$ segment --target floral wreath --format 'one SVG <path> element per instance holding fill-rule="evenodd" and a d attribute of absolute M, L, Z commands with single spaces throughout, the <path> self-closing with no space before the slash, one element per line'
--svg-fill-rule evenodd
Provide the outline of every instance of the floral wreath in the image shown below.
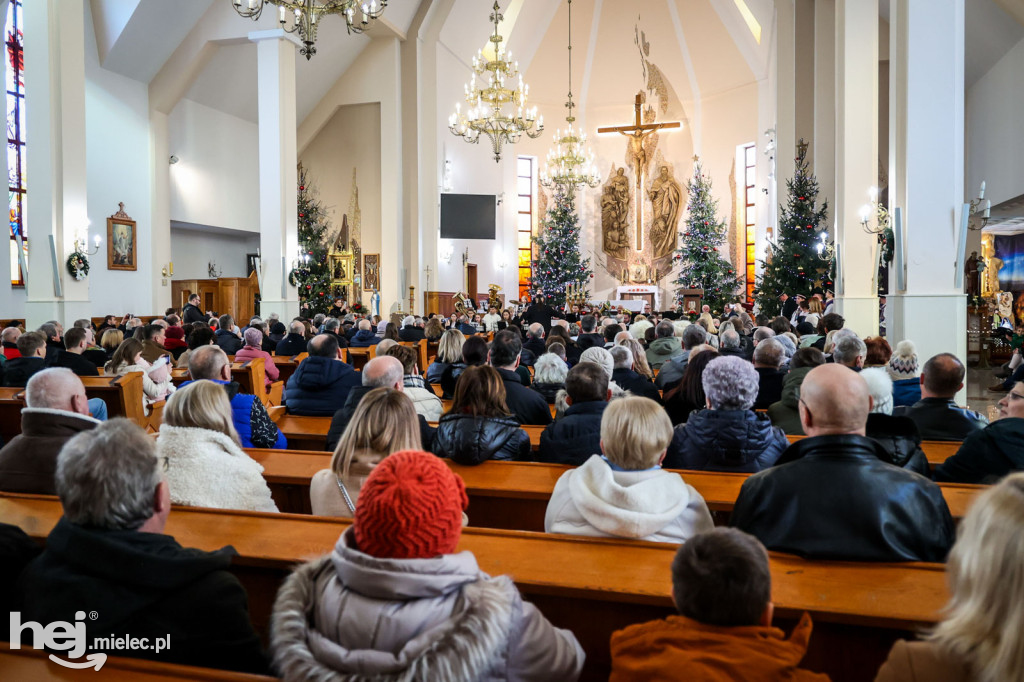
<path fill-rule="evenodd" d="M 76 281 L 83 281 L 89 273 L 90 267 L 88 257 L 85 253 L 76 250 L 68 256 L 66 263 L 66 267 L 69 274 L 73 276 Z"/>

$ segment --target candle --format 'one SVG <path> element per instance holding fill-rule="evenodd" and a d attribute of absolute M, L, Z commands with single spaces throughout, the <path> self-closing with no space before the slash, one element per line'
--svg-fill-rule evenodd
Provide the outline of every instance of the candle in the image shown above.
<path fill-rule="evenodd" d="M 980 199 L 984 199 L 985 192 L 986 188 L 986 183 L 984 180 L 981 182 L 979 194 L 978 198 Z"/>

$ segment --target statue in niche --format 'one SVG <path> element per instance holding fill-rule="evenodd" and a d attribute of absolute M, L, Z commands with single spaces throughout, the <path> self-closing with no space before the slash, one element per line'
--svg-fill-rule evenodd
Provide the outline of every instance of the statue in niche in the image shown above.
<path fill-rule="evenodd" d="M 653 207 L 653 211 L 650 235 L 654 259 L 662 258 L 672 254 L 677 245 L 677 228 L 682 199 L 681 187 L 670 173 L 667 166 L 662 166 L 659 175 L 652 184 L 649 195 Z"/>
<path fill-rule="evenodd" d="M 624 168 L 619 168 L 613 172 L 603 188 L 601 203 L 601 215 L 603 239 L 603 250 L 609 257 L 621 260 L 627 259 L 629 243 L 628 227 L 629 221 L 630 191 L 630 180 L 624 173 Z"/>
<path fill-rule="evenodd" d="M 985 264 L 978 257 L 977 251 L 973 251 L 967 260 L 964 267 L 965 271 L 966 292 L 969 298 L 974 298 L 980 295 L 981 283 L 981 274 Z"/>
<path fill-rule="evenodd" d="M 993 297 L 1000 291 L 999 278 L 999 272 L 1004 265 L 1004 261 L 996 256 L 993 240 L 991 238 L 982 240 L 982 256 L 986 265 L 985 270 L 985 278 L 982 283 L 982 293 L 983 297 Z"/>

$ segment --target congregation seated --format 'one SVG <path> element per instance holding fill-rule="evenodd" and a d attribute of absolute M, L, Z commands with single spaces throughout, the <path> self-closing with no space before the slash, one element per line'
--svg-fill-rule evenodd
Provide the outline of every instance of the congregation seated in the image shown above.
<path fill-rule="evenodd" d="M 500 460 L 528 460 L 531 449 L 529 436 L 519 427 L 519 423 L 511 413 L 506 401 L 505 384 L 496 370 L 488 365 L 469 367 L 460 375 L 451 407 L 441 418 L 434 436 L 432 451 L 441 457 L 446 457 L 462 465 L 475 465 L 491 459 Z"/>
<path fill-rule="evenodd" d="M 64 329 L 60 322 L 55 320 L 51 320 L 39 326 L 38 331 L 45 337 L 45 356 L 46 366 L 51 366 L 57 354 L 65 349 L 63 342 Z"/>
<path fill-rule="evenodd" d="M 675 329 L 670 322 L 664 321 L 655 326 L 655 340 L 649 344 L 646 353 L 646 358 L 651 368 L 659 370 L 671 359 L 684 354 L 684 349 L 679 338 L 675 336 Z"/>
<path fill-rule="evenodd" d="M 528 366 L 533 365 L 537 358 L 544 354 L 546 350 L 545 339 L 545 328 L 539 323 L 533 323 L 527 329 L 526 340 L 523 344 L 522 351 L 522 356 L 523 360 L 521 364 Z"/>
<path fill-rule="evenodd" d="M 60 367 L 69 369 L 78 376 L 99 376 L 97 366 L 82 354 L 90 347 L 91 330 L 87 330 L 79 328 L 73 328 L 68 330 L 64 337 L 65 350 L 59 351 L 54 357 L 51 367 Z"/>
<path fill-rule="evenodd" d="M 632 396 L 617 399 L 608 404 L 597 427 L 597 448 L 579 467 L 565 472 L 556 483 L 546 510 L 544 526 L 546 532 L 602 537 L 619 537 L 661 542 L 682 542 L 713 527 L 709 510 L 701 495 L 676 473 L 664 471 L 661 466 L 672 437 L 671 425 L 660 404 L 645 398 Z M 585 368 L 589 363 L 584 363 L 573 369 Z"/>
<path fill-rule="evenodd" d="M 348 345 L 353 348 L 365 348 L 376 345 L 380 340 L 373 329 L 370 321 L 364 318 L 359 320 L 356 326 L 357 331 L 351 338 Z"/>
<path fill-rule="evenodd" d="M 47 537 L 45 550 L 22 572 L 18 586 L 22 622 L 75 622 L 76 612 L 95 613 L 97 619 L 84 621 L 90 643 L 98 637 L 169 637 L 170 647 L 158 653 L 151 649 L 118 650 L 109 653 L 175 663 L 255 673 L 267 673 L 267 663 L 249 617 L 245 590 L 228 569 L 235 552 L 230 546 L 211 553 L 182 547 L 170 536 L 163 534 L 172 503 L 165 474 L 166 461 L 156 455 L 154 442 L 139 427 L 124 419 L 114 419 L 69 440 L 58 457 L 55 484 L 64 514 Z"/>
<path fill-rule="evenodd" d="M 759 388 L 759 374 L 750 363 L 737 357 L 712 357 L 700 375 L 707 409 L 699 409 L 690 413 L 686 422 L 675 427 L 674 434 L 665 459 L 665 467 L 672 469 L 688 469 L 752 473 L 770 468 L 789 445 L 782 430 L 773 426 L 768 418 L 752 411 Z M 773 342 L 772 338 L 760 343 L 757 349 Z"/>
<path fill-rule="evenodd" d="M 46 338 L 41 332 L 27 332 L 18 336 L 16 344 L 19 355 L 3 364 L 3 387 L 25 387 L 31 376 L 45 368 Z"/>
<path fill-rule="evenodd" d="M 410 315 L 403 318 L 402 327 L 399 331 L 399 337 L 401 341 L 408 342 L 416 342 L 425 339 L 424 321 L 421 318 Z"/>
<path fill-rule="evenodd" d="M 520 424 L 545 425 L 551 422 L 550 410 L 546 401 L 540 394 L 524 385 L 522 377 L 517 373 L 522 347 L 521 338 L 517 330 L 510 328 L 497 333 L 491 343 L 488 355 L 488 363 L 496 370 L 502 381 L 505 393 L 505 400 L 507 407 Z"/>
<path fill-rule="evenodd" d="M 276 365 L 272 356 L 262 349 L 264 333 L 256 327 L 250 327 L 243 332 L 244 346 L 235 353 L 235 362 L 244 362 L 261 357 L 264 361 L 265 377 L 265 384 L 267 388 L 280 377 L 280 371 Z"/>
<path fill-rule="evenodd" d="M 190 352 L 189 373 L 192 379 L 183 383 L 180 388 L 187 386 L 193 381 L 202 380 L 211 381 L 222 386 L 230 402 L 233 426 L 243 447 L 270 448 L 283 449 L 287 447 L 287 441 L 271 418 L 261 400 L 255 395 L 242 393 L 240 383 L 232 381 L 230 363 L 224 351 L 216 345 L 208 344 Z M 206 329 L 207 334 L 213 333 Z"/>
<path fill-rule="evenodd" d="M 22 529 L 14 525 L 0 522 L 0 614 L 9 614 L 17 609 L 16 600 L 18 596 L 16 588 L 18 577 L 29 563 L 40 553 L 41 549 Z M 0 642 L 7 642 L 10 638 L 9 628 L 10 622 L 9 618 L 0 618 Z"/>
<path fill-rule="evenodd" d="M 298 320 L 293 320 L 290 324 L 288 330 L 288 334 L 281 340 L 277 344 L 275 352 L 276 356 L 295 356 L 307 351 L 306 328 L 302 321 Z"/>
<path fill-rule="evenodd" d="M 484 575 L 471 552 L 456 552 L 468 500 L 462 480 L 432 454 L 405 450 L 384 458 L 373 470 L 362 487 L 351 527 L 343 532 L 331 554 L 301 565 L 282 585 L 274 605 L 271 644 L 276 672 L 287 680 L 333 679 L 500 680 L 546 679 L 572 681 L 579 677 L 585 656 L 573 633 L 553 627 L 534 605 L 522 600 L 510 578 Z"/>
<path fill-rule="evenodd" d="M 609 682 L 631 682 L 635 680 L 786 680 L 796 682 L 827 682 L 828 676 L 797 668 L 808 648 L 812 627 L 810 616 L 804 612 L 790 637 L 772 625 L 774 610 L 771 592 L 771 577 L 767 552 L 757 539 L 736 529 L 717 528 L 693 537 L 679 548 L 671 565 L 672 595 L 679 615 L 630 626 L 613 634 L 611 640 L 612 671 Z"/>
<path fill-rule="evenodd" d="M 172 502 L 183 505 L 254 511 L 278 512 L 262 474 L 263 468 L 244 452 L 232 420 L 232 408 L 225 392 L 220 385 L 208 380 L 196 380 L 183 387 L 168 400 L 157 440 L 157 454 L 167 459 L 168 465 L 166 476 Z"/>
<path fill-rule="evenodd" d="M 105 367 L 105 373 L 114 376 L 122 376 L 131 372 L 142 372 L 144 402 L 148 404 L 168 398 L 176 389 L 172 381 L 170 367 L 166 362 L 160 361 L 155 365 L 148 362 L 142 357 L 143 349 L 143 343 L 133 338 L 124 340 Z"/>
<path fill-rule="evenodd" d="M 669 389 L 681 380 L 685 371 L 691 351 L 698 346 L 705 344 L 708 335 L 701 326 L 692 324 L 685 327 L 681 336 L 683 352 L 674 356 L 663 364 L 655 380 L 655 384 L 662 389 Z"/>
<path fill-rule="evenodd" d="M 467 367 L 484 365 L 487 361 L 488 345 L 487 341 L 481 336 L 473 335 L 465 339 L 461 347 L 461 360 L 446 367 L 441 376 L 439 383 L 444 399 L 451 399 L 454 394 L 455 388 L 458 378 Z"/>
<path fill-rule="evenodd" d="M 923 477 L 882 461 L 881 446 L 864 435 L 871 399 L 866 382 L 858 374 L 839 364 L 824 364 L 809 371 L 801 387 L 800 418 L 807 437 L 790 445 L 772 468 L 749 477 L 743 485 L 734 506 L 730 524 L 754 535 L 771 550 L 792 553 L 811 558 L 857 561 L 943 561 L 955 536 L 952 517 L 938 486 Z"/>
<path fill-rule="evenodd" d="M 272 352 L 277 353 L 277 344 L 287 336 L 287 327 L 280 320 L 276 320 L 269 324 L 269 332 L 268 339 L 264 340 L 265 347 L 267 344 L 272 348 Z"/>
<path fill-rule="evenodd" d="M 17 346 L 17 340 L 22 335 L 22 331 L 17 327 L 11 326 L 3 329 L 0 333 L 0 343 L 2 343 L 2 351 L 6 360 L 12 360 L 20 356 Z"/>
<path fill-rule="evenodd" d="M 887 456 L 884 461 L 917 473 L 927 478 L 931 478 L 931 471 L 929 463 L 921 446 L 921 438 L 913 421 L 906 417 L 892 416 L 893 402 L 893 383 L 884 367 L 865 368 L 861 374 L 867 383 L 872 402 L 872 407 L 866 423 L 866 435 L 883 447 Z"/>
<path fill-rule="evenodd" d="M 881 336 L 865 337 L 864 342 L 866 346 L 866 355 L 864 364 L 865 368 L 878 367 L 886 368 L 893 354 L 892 348 L 887 340 Z"/>
<path fill-rule="evenodd" d="M 29 379 L 25 393 L 26 405 L 21 411 L 21 432 L 0 450 L 0 491 L 18 493 L 55 494 L 54 475 L 58 456 L 63 445 L 78 433 L 95 428 L 101 421 L 90 416 L 89 404 L 82 381 L 67 368 L 47 368 L 36 373 Z"/>
<path fill-rule="evenodd" d="M 170 358 L 171 354 L 167 350 L 164 345 L 166 338 L 166 332 L 163 326 L 155 322 L 144 327 L 144 335 L 142 357 L 150 364 L 156 363 L 159 358 L 166 356 Z"/>
<path fill-rule="evenodd" d="M 964 440 L 958 451 L 934 470 L 934 479 L 941 482 L 974 483 L 992 483 L 1012 472 L 1024 470 L 1024 382 L 1017 382 L 998 404 L 999 418 L 982 429 L 970 433 Z"/>
<path fill-rule="evenodd" d="M 815 367 L 826 363 L 826 358 L 823 352 L 813 347 L 802 347 L 797 350 L 790 362 L 790 369 L 784 380 L 780 400 L 768 407 L 767 413 L 773 425 L 779 427 L 788 435 L 804 435 L 803 428 L 801 424 L 798 406 L 801 386 L 808 373 Z"/>
<path fill-rule="evenodd" d="M 350 390 L 360 384 L 360 374 L 341 359 L 341 350 L 334 335 L 320 334 L 310 340 L 308 347 L 309 355 L 296 369 L 286 384 L 285 401 L 288 413 L 309 416 L 332 416 L 345 405 Z"/>
<path fill-rule="evenodd" d="M 603 347 L 605 343 L 605 339 L 603 334 L 597 333 L 597 319 L 593 314 L 582 315 L 579 322 L 581 331 L 576 340 L 581 352 L 593 346 L 598 346 Z"/>
<path fill-rule="evenodd" d="M 988 424 L 988 420 L 979 413 L 957 406 L 954 397 L 963 387 L 967 369 L 954 354 L 943 353 L 930 358 L 923 366 L 919 381 L 921 399 L 910 406 L 895 408 L 893 414 L 908 417 L 914 421 L 922 438 L 926 440 L 963 440 L 973 433 L 983 430 Z"/>
<path fill-rule="evenodd" d="M 234 355 L 241 349 L 243 344 L 238 330 L 231 315 L 225 314 L 219 317 L 217 327 L 215 334 L 215 342 L 219 346 L 229 355 Z"/>
<path fill-rule="evenodd" d="M 852 330 L 844 329 L 834 335 L 834 347 L 832 351 L 832 361 L 858 372 L 863 368 L 867 353 L 866 344 Z"/>
<path fill-rule="evenodd" d="M 633 356 L 632 346 L 617 345 L 609 349 L 613 363 L 613 370 L 611 379 L 624 390 L 628 391 L 633 395 L 645 397 L 661 403 L 661 395 L 651 379 L 635 371 L 635 357 L 643 357 L 643 355 Z"/>
<path fill-rule="evenodd" d="M 888 372 L 893 382 L 893 394 L 894 408 L 913 405 L 922 399 L 919 365 L 915 344 L 907 339 L 898 343 L 895 350 L 886 364 Z"/>
<path fill-rule="evenodd" d="M 781 399 L 783 383 L 787 372 L 780 370 L 786 358 L 784 348 L 781 342 L 775 338 L 770 337 L 759 341 L 754 347 L 753 358 L 753 366 L 758 377 L 758 389 L 752 409 L 763 410 Z"/>
<path fill-rule="evenodd" d="M 431 384 L 440 385 L 441 379 L 445 372 L 452 366 L 462 366 L 458 369 L 464 368 L 462 357 L 462 348 L 467 338 L 458 329 L 450 329 L 443 332 L 438 344 L 437 355 L 426 371 L 426 381 Z"/>
<path fill-rule="evenodd" d="M 551 345 L 555 343 L 561 343 L 564 348 L 565 359 L 570 366 L 578 363 L 583 349 L 573 340 L 567 328 L 568 323 L 563 320 L 554 320 L 545 345 L 546 350 L 550 349 Z"/>
<path fill-rule="evenodd" d="M 204 324 L 196 324 L 188 337 L 188 347 L 178 358 L 176 362 L 176 368 L 188 368 L 191 355 L 196 349 L 205 346 L 216 345 L 214 332 Z"/>
<path fill-rule="evenodd" d="M 964 682 L 1019 679 L 1024 658 L 1024 641 L 1012 634 L 1022 617 L 1024 574 L 1024 546 L 1021 541 L 1020 527 L 1024 520 L 1024 474 L 1012 474 L 981 494 L 972 504 L 959 526 L 957 540 L 949 554 L 946 570 L 951 595 L 940 620 L 923 641 L 897 640 L 876 678 L 876 682 L 914 682 L 921 680 Z"/>
<path fill-rule="evenodd" d="M 565 387 L 567 409 L 542 431 L 536 459 L 541 462 L 564 464 L 576 466 L 582 464 L 600 449 L 600 431 L 602 416 L 613 395 L 609 387 L 610 377 L 604 368 L 594 362 L 583 360 L 567 372 Z M 607 352 L 602 348 L 592 347 L 584 352 L 584 356 L 596 350 Z"/>
<path fill-rule="evenodd" d="M 674 427 L 686 423 L 690 414 L 706 407 L 706 396 L 703 386 L 703 373 L 710 362 L 720 355 L 713 349 L 698 351 L 688 363 L 682 379 L 672 387 L 664 391 L 663 401 L 665 409 Z"/>
<path fill-rule="evenodd" d="M 401 362 L 403 367 L 403 390 L 412 402 L 416 412 L 429 422 L 435 422 L 439 420 L 443 409 L 441 399 L 431 390 L 425 387 L 424 379 L 419 370 L 418 361 L 419 355 L 414 349 L 406 346 L 396 345 L 384 351 L 386 355 L 393 356 Z M 486 343 L 483 350 L 481 364 L 486 361 Z"/>
<path fill-rule="evenodd" d="M 818 333 L 821 337 L 814 341 L 810 346 L 827 353 L 826 348 L 826 344 L 829 340 L 828 336 L 830 332 L 834 332 L 843 329 L 845 324 L 845 318 L 838 313 L 830 312 L 822 317 L 819 321 Z"/>
<path fill-rule="evenodd" d="M 752 356 L 742 342 L 740 334 L 734 329 L 732 323 L 723 323 L 719 333 L 719 342 L 718 349 L 720 354 L 724 356 L 737 356 L 745 359 Z"/>
<path fill-rule="evenodd" d="M 382 459 L 395 452 L 421 449 L 421 436 L 417 415 L 407 393 L 392 387 L 379 387 L 368 391 L 358 403 L 351 420 L 334 449 L 330 467 L 316 473 L 310 481 L 310 497 L 312 514 L 324 516 L 351 517 L 357 504 L 360 490 L 367 477 Z"/>
<path fill-rule="evenodd" d="M 539 357 L 534 366 L 534 377 L 530 388 L 543 396 L 549 405 L 555 404 L 556 397 L 559 391 L 565 389 L 565 382 L 569 369 L 565 359 L 558 354 L 558 348 L 549 347 L 549 351 Z M 552 346 L 559 346 L 563 355 L 565 351 L 564 345 L 556 343 Z"/>

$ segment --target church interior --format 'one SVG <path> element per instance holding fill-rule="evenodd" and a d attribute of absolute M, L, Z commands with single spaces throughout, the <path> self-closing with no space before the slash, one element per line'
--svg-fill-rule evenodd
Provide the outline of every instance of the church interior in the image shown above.
<path fill-rule="evenodd" d="M 335 305 L 389 322 L 509 309 L 529 340 L 530 320 L 552 332 L 552 317 L 529 319 L 523 308 L 544 297 L 598 312 L 602 332 L 643 312 L 659 327 L 709 306 L 715 333 L 735 303 L 764 329 L 794 297 L 820 300 L 814 319 L 838 312 L 855 337 L 914 341 L 914 364 L 947 353 L 968 369 L 947 400 L 998 424 L 1012 401 L 1024 333 L 1024 1 L 996 0 L 0 0 L 5 20 L 10 244 L 0 263 L 0 329 L 112 316 L 152 320 L 190 304 L 245 328 L 255 315 L 289 324 Z M 677 546 L 544 534 L 545 505 L 562 470 L 523 469 L 503 489 L 488 462 L 460 470 L 470 502 L 463 542 L 489 574 L 512 574 L 515 585 L 556 627 L 573 630 L 588 661 L 557 679 L 609 679 L 611 632 L 674 611 L 668 571 Z M 310 516 L 310 476 L 333 465 L 326 439 L 331 414 L 291 415 L 285 403 L 306 347 L 277 358 L 281 379 L 244 365 L 229 350 L 222 380 L 251 388 L 296 453 L 240 446 L 259 463 L 282 519 L 262 525 L 260 508 L 216 517 L 201 504 L 171 510 L 166 532 L 205 550 L 235 545 L 233 571 L 247 590 L 256 633 L 268 642 L 275 591 L 295 565 L 338 543 L 339 525 Z M 818 561 L 768 547 L 776 621 L 786 632 L 815 627 L 806 667 L 837 680 L 871 680 L 895 641 L 935 625 L 949 592 L 938 560 Z M 53 500 L 0 493 L 0 523 L 21 526 L 40 547 L 63 513 Z M 705 497 L 708 527 L 730 517 L 745 479 L 687 470 L 686 483 Z M 941 487 L 951 530 L 982 492 L 981 480 Z M 0 643 L 0 667 L 35 680 L 63 672 Z M 113 417 L 138 412 L 101 366 L 87 396 L 103 395 Z M 925 476 L 957 452 L 960 442 L 918 437 Z M 710 252 L 724 291 L 701 282 L 687 263 Z M 17 423 L 26 396 L 8 388 L 0 397 L 0 423 Z M 570 255 L 549 238 L 571 201 Z M 438 360 L 439 347 L 420 334 L 416 375 Z M 157 409 L 137 417 L 154 443 L 161 424 Z M 379 355 L 352 346 L 345 361 L 360 369 Z M 520 421 L 533 445 L 545 428 Z M 436 392 L 446 409 L 462 395 Z M 571 273 L 556 273 L 563 258 L 572 258 Z M 364 319 L 340 328 L 361 335 Z M 779 432 L 783 447 L 796 442 L 793 432 Z M 192 382 L 179 365 L 173 383 Z M 479 329 L 489 344 L 498 328 Z"/>

